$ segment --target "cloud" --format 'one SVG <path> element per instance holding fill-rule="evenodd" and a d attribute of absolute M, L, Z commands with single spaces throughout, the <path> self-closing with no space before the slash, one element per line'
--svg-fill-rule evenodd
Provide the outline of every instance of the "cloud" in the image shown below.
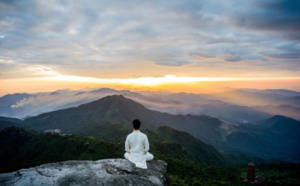
<path fill-rule="evenodd" d="M 100 93 L 86 92 L 84 91 L 80 93 L 78 91 L 60 90 L 62 91 L 57 91 L 49 93 L 44 92 L 32 95 L 32 96 L 23 99 L 10 107 L 13 109 L 17 109 L 21 108 L 21 110 L 17 115 L 11 116 L 14 117 L 23 118 L 28 116 L 32 116 L 51 111 L 61 109 L 77 106 L 86 103 L 99 99 L 108 95 L 108 93 Z"/>
<path fill-rule="evenodd" d="M 284 43 L 279 45 L 278 45 L 268 50 L 262 52 L 262 54 L 273 59 L 277 59 L 281 60 L 282 59 L 286 61 L 289 60 L 299 60 L 300 58 L 300 44 L 298 43 Z"/>
<path fill-rule="evenodd" d="M 5 64 L 12 64 L 15 62 L 13 60 L 7 59 L 1 59 L 0 57 L 0 63 Z"/>
<path fill-rule="evenodd" d="M 299 46 L 294 44 L 294 52 L 289 54 L 289 48 L 279 48 L 283 43 L 289 45 L 295 43 L 299 44 L 299 20 L 298 1 L 242 1 L 238 0 L 228 1 L 207 0 L 203 1 L 195 1 L 191 0 L 185 1 L 178 0 L 170 1 L 148 1 L 142 2 L 133 0 L 127 1 L 62 1 L 58 0 L 48 1 L 30 0 L 26 1 L 0 1 L 0 60 L 0 66 L 8 69 L 2 60 L 13 61 L 16 66 L 42 65 L 47 66 L 54 66 L 72 74 L 89 75 L 89 69 L 96 69 L 100 72 L 107 70 L 122 70 L 122 64 L 134 66 L 138 64 L 147 64 L 151 61 L 154 66 L 171 66 L 175 68 L 180 68 L 193 64 L 209 64 L 208 60 L 199 60 L 198 56 L 189 54 L 198 54 L 203 57 L 208 56 L 220 62 L 224 62 L 222 67 L 227 63 L 223 61 L 240 62 L 255 66 L 266 65 L 265 61 L 279 54 L 286 55 L 285 58 L 277 57 L 279 65 L 274 67 L 279 68 L 290 69 L 289 65 L 290 61 L 282 61 L 288 57 L 296 57 L 295 53 L 299 52 Z M 133 73 L 128 71 L 128 76 Z M 19 75 L 16 70 L 15 76 Z M 215 66 L 212 68 L 222 68 Z"/>
<path fill-rule="evenodd" d="M 250 10 L 253 10 L 244 12 L 239 15 L 237 14 L 235 19 L 238 26 L 254 29 L 268 31 L 278 33 L 284 36 L 300 40 L 299 34 L 300 28 L 300 1 L 296 0 L 277 0 L 275 1 L 255 1 L 250 4 Z"/>
<path fill-rule="evenodd" d="M 265 55 L 270 57 L 272 58 L 287 59 L 300 59 L 300 55 L 299 51 L 284 51 L 282 52 L 278 52 L 280 53 L 276 52 L 274 53 L 270 52 L 266 52 Z"/>
<path fill-rule="evenodd" d="M 155 61 L 155 63 L 159 65 L 170 66 L 180 66 L 188 64 L 191 64 L 192 62 L 192 60 L 186 59 L 175 59 L 173 60 L 169 60 L 163 61 L 165 60 L 159 61 Z"/>

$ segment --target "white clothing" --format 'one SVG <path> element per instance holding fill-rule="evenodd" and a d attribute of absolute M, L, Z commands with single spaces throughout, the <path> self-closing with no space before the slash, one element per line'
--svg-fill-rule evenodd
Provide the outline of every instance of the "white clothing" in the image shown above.
<path fill-rule="evenodd" d="M 153 155 L 149 153 L 148 154 L 149 148 L 149 144 L 147 136 L 143 133 L 138 130 L 134 130 L 132 133 L 127 136 L 125 144 L 125 148 L 126 154 L 125 152 L 124 157 L 136 165 L 136 167 L 141 168 L 147 169 L 146 159 L 148 161 L 149 161 L 153 159 Z"/>
<path fill-rule="evenodd" d="M 153 154 L 149 153 L 148 151 L 146 154 L 146 161 L 152 161 L 154 157 Z M 130 154 L 129 154 L 127 151 L 124 155 L 125 158 L 128 159 L 129 159 Z"/>

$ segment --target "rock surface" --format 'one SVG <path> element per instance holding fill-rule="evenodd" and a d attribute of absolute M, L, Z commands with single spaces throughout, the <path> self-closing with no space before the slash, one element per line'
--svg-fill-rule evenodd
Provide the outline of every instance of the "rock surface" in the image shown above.
<path fill-rule="evenodd" d="M 13 185 L 19 186 L 30 185 L 32 186 L 37 185 L 90 185 L 96 186 L 99 185 L 111 186 L 123 185 L 148 185 L 168 185 L 167 168 L 167 163 L 163 161 L 159 160 L 147 162 L 148 169 L 144 169 L 136 168 L 134 164 L 124 159 L 103 159 L 105 160 L 91 161 L 68 161 L 56 163 L 51 163 L 27 169 L 23 169 L 10 173 L 0 174 L 0 186 Z"/>

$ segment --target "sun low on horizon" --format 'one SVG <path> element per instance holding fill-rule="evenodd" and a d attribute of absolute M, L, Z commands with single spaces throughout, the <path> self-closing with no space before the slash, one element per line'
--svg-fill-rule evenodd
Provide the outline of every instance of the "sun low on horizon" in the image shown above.
<path fill-rule="evenodd" d="M 201 1 L 151 1 L 143 2 L 130 0 L 125 2 L 89 1 L 45 1 L 30 0 L 26 1 L 0 1 L 0 96 L 11 93 L 52 91 L 60 89 L 76 89 L 105 87 L 134 90 L 205 93 L 219 91 L 229 88 L 284 89 L 300 91 L 300 56 L 299 23 L 295 21 L 299 19 L 300 15 L 298 9 L 299 2 L 293 1 L 272 1 L 266 0 L 242 1 L 238 0 L 226 1 L 209 0 Z"/>

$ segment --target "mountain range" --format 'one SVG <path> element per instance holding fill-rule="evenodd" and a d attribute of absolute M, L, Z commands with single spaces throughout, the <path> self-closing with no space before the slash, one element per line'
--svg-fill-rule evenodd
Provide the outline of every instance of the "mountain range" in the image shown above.
<path fill-rule="evenodd" d="M 99 138 L 117 142 L 123 142 L 126 136 L 131 130 L 131 121 L 136 118 L 140 119 L 142 123 L 142 130 L 145 130 L 150 136 L 152 131 L 159 129 L 162 130 L 161 126 L 167 126 L 180 131 L 184 131 L 190 133 L 199 140 L 211 145 L 217 149 L 226 153 L 243 154 L 250 156 L 256 156 L 266 158 L 277 158 L 286 160 L 299 161 L 300 154 L 299 151 L 299 138 L 296 134 L 300 132 L 300 126 L 299 121 L 282 116 L 274 116 L 253 124 L 248 124 L 238 125 L 227 128 L 225 123 L 217 118 L 205 115 L 174 115 L 151 110 L 136 102 L 121 95 L 113 95 L 76 107 L 49 112 L 33 117 L 28 118 L 20 123 L 20 120 L 16 120 L 16 125 L 26 128 L 42 132 L 48 129 L 60 128 L 66 134 L 75 134 L 85 136 L 94 136 Z"/>
<path fill-rule="evenodd" d="M 194 94 L 190 93 L 146 92 L 134 92 L 126 90 L 117 90 L 105 88 L 90 90 L 60 90 L 53 92 L 43 92 L 31 94 L 12 94 L 6 95 L 0 98 L 0 116 L 11 117 L 22 119 L 48 112 L 78 106 L 82 104 L 88 103 L 110 95 L 120 94 L 128 98 L 140 103 L 149 109 L 176 115 L 180 114 L 207 115 L 218 118 L 230 124 L 240 124 L 250 122 L 254 122 L 268 118 L 274 115 L 283 115 L 296 119 L 300 119 L 299 100 L 300 93 L 295 91 L 276 89 L 271 90 L 243 89 L 233 89 L 217 94 Z"/>
<path fill-rule="evenodd" d="M 81 135 L 91 135 L 99 137 L 98 131 L 112 125 L 120 131 L 125 131 L 131 129 L 131 121 L 135 118 L 140 118 L 143 129 L 155 129 L 160 126 L 167 126 L 191 133 L 200 139 L 208 142 L 213 139 L 217 141 L 222 139 L 221 131 L 222 121 L 212 117 L 204 115 L 197 116 L 195 115 L 173 115 L 152 110 L 150 110 L 138 103 L 121 95 L 114 95 L 105 97 L 96 101 L 81 105 L 77 107 L 69 108 L 42 114 L 38 116 L 28 118 L 24 120 L 22 126 L 33 130 L 44 131 L 50 128 L 61 128 L 65 133 L 69 133 Z M 109 131 L 106 135 L 110 136 Z"/>
<path fill-rule="evenodd" d="M 272 117 L 265 120 L 260 121 L 254 124 L 248 124 L 237 126 L 237 131 L 233 132 L 226 137 L 226 140 L 231 144 L 235 146 L 234 151 L 238 151 L 255 156 L 259 156 L 265 158 L 269 158 L 270 152 L 272 152 L 274 158 L 283 158 L 291 160 L 295 160 L 299 161 L 300 155 L 300 138 L 299 134 L 300 130 L 300 121 L 290 118 L 283 116 L 276 115 Z"/>

